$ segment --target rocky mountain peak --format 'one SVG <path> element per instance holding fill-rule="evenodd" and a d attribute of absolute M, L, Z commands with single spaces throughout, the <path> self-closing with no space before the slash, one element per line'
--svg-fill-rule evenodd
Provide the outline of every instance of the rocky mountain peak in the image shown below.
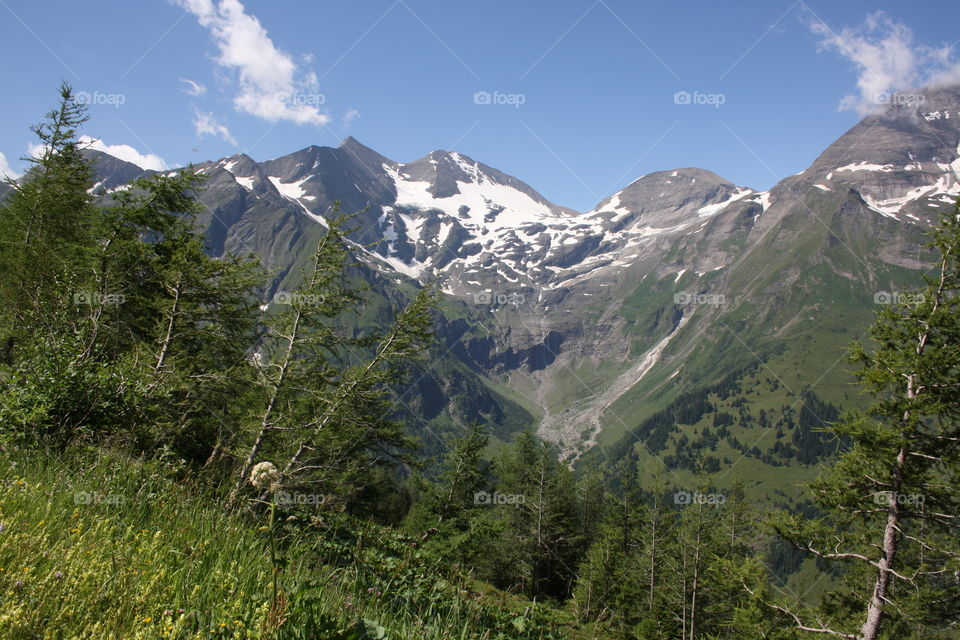
<path fill-rule="evenodd" d="M 826 149 L 800 179 L 823 192 L 855 190 L 874 212 L 908 222 L 929 221 L 943 205 L 951 204 L 960 193 L 960 84 L 893 94 L 889 98 L 890 104 L 882 112 L 866 117 Z"/>
<path fill-rule="evenodd" d="M 716 174 L 707 170 L 695 168 L 683 168 L 667 171 L 657 171 L 643 176 L 601 203 L 586 217 L 603 220 L 609 230 L 618 231 L 643 228 L 660 229 L 679 228 L 701 217 L 708 216 L 734 201 L 757 195 L 752 189 L 740 187 Z"/>

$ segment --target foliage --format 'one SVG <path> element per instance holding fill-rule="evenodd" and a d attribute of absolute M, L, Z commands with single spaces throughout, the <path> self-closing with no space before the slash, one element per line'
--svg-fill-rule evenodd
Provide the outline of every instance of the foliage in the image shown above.
<path fill-rule="evenodd" d="M 960 548 L 957 543 L 960 502 L 954 481 L 960 469 L 960 382 L 960 202 L 952 213 L 944 216 L 931 244 L 941 255 L 935 274 L 925 278 L 926 286 L 903 303 L 880 312 L 870 334 L 874 345 L 854 344 L 850 354 L 862 386 L 874 399 L 865 413 L 850 413 L 830 429 L 852 445 L 811 488 L 814 499 L 825 515 L 812 520 L 781 513 L 770 522 L 776 532 L 802 550 L 833 565 L 842 565 L 842 586 L 826 599 L 819 611 L 803 612 L 795 619 L 797 626 L 871 640 L 880 637 L 951 637 L 960 609 L 960 590 L 956 577 L 960 568 Z M 786 612 L 789 603 L 774 605 Z"/>

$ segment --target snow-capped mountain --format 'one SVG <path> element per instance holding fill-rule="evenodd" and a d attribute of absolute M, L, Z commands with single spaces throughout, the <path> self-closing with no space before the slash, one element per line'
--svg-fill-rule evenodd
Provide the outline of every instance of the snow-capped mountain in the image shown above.
<path fill-rule="evenodd" d="M 960 192 L 960 94 L 955 87 L 923 90 L 921 102 L 915 106 L 892 104 L 884 113 L 868 116 L 824 151 L 811 167 L 791 182 L 806 185 L 826 193 L 853 189 L 860 195 L 871 210 L 880 215 L 906 222 L 929 223 L 945 205 L 952 206 Z"/>
<path fill-rule="evenodd" d="M 827 347 L 856 338 L 872 317 L 874 294 L 910 285 L 912 272 L 924 266 L 920 244 L 930 223 L 960 195 L 960 87 L 927 91 L 920 108 L 895 107 L 866 118 L 825 150 L 812 166 L 761 193 L 702 169 L 684 168 L 649 173 L 582 213 L 552 203 L 524 182 L 457 152 L 435 151 L 414 162 L 398 163 L 349 138 L 336 148 L 314 146 L 262 163 L 241 154 L 197 166 L 209 178 L 201 199 L 209 211 L 202 217 L 212 252 L 255 253 L 276 274 L 274 287 L 291 285 L 337 201 L 345 212 L 359 211 L 350 239 L 354 255 L 384 288 L 411 281 L 439 281 L 441 289 L 464 306 L 462 318 L 450 322 L 443 337 L 452 356 L 488 386 L 512 394 L 544 435 L 577 455 L 604 438 L 611 442 L 684 392 L 726 376 L 737 359 L 768 358 L 767 366 L 805 372 L 795 384 L 840 384 L 841 367 L 814 374 Z M 521 412 L 500 396 L 489 396 L 478 411 L 494 424 Z M 121 168 L 101 164 L 103 187 L 117 187 Z M 440 378 L 423 397 L 451 398 Z"/>
<path fill-rule="evenodd" d="M 737 202 L 753 202 L 762 212 L 765 195 L 733 184 L 705 170 L 681 169 L 642 177 L 586 214 L 553 204 L 525 183 L 457 152 L 437 151 L 411 163 L 394 163 L 349 137 L 337 148 L 312 147 L 261 164 L 242 154 L 198 166 L 210 179 L 204 200 L 211 209 L 210 231 L 221 247 L 236 243 L 224 237 L 246 225 L 224 223 L 239 213 L 238 205 L 262 221 L 259 204 L 273 209 L 282 204 L 286 211 L 323 226 L 333 201 L 340 201 L 344 210 L 360 211 L 360 230 L 351 236 L 358 256 L 370 265 L 420 280 L 439 279 L 445 292 L 468 299 L 494 289 L 510 288 L 541 301 L 546 293 L 601 271 L 625 267 L 647 254 L 657 239 L 704 228 L 709 218 Z"/>

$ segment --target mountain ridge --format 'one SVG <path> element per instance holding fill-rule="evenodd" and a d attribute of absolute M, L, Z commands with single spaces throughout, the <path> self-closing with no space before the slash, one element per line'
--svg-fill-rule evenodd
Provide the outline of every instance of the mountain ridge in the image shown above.
<path fill-rule="evenodd" d="M 416 286 L 417 281 L 438 281 L 451 304 L 444 342 L 458 363 L 524 407 L 544 437 L 557 443 L 564 455 L 576 460 L 588 449 L 611 447 L 640 423 L 687 392 L 714 383 L 739 364 L 763 359 L 787 381 L 796 369 L 801 375 L 791 386 L 841 384 L 837 368 L 819 372 L 827 355 L 858 336 L 873 312 L 875 293 L 906 287 L 926 263 L 918 247 L 926 229 L 960 194 L 960 87 L 930 92 L 935 105 L 906 109 L 899 104 L 861 121 L 832 144 L 807 168 L 762 192 L 732 183 L 716 173 L 692 167 L 653 172 L 640 177 L 584 213 L 553 204 L 524 182 L 457 152 L 437 150 L 409 163 L 394 162 L 349 136 L 337 147 L 312 146 L 261 163 L 241 154 L 195 166 L 209 178 L 201 199 L 208 211 L 202 218 L 213 253 L 254 251 L 276 274 L 271 291 L 294 285 L 311 239 L 318 236 L 335 200 L 347 211 L 359 211 L 350 240 L 354 256 L 386 287 Z M 837 318 L 822 316 L 828 298 Z M 823 390 L 826 401 L 839 401 L 835 391 Z"/>

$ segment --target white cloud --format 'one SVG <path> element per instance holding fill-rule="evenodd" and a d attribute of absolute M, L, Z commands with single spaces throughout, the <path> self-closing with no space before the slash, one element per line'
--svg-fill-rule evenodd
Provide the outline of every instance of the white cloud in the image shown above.
<path fill-rule="evenodd" d="M 952 82 L 960 82 L 960 63 L 954 60 L 952 48 L 948 46 L 935 48 L 913 43 L 913 34 L 910 28 L 889 18 L 885 13 L 879 11 L 869 15 L 862 25 L 835 32 L 822 21 L 814 21 L 809 25 L 813 33 L 820 37 L 820 48 L 834 51 L 853 63 L 858 72 L 857 93 L 845 96 L 839 108 L 859 111 L 863 115 L 880 109 L 893 92 Z"/>
<path fill-rule="evenodd" d="M 199 23 L 210 32 L 219 50 L 216 60 L 219 65 L 236 71 L 238 84 L 234 105 L 238 110 L 271 122 L 288 121 L 301 125 L 310 124 L 321 126 L 331 121 L 329 116 L 320 112 L 318 106 L 324 103 L 322 95 L 317 92 L 316 74 L 301 71 L 290 55 L 278 49 L 256 17 L 247 14 L 240 0 L 170 0 L 197 17 Z"/>
<path fill-rule="evenodd" d="M 34 158 L 40 158 L 45 151 L 46 146 L 38 143 L 28 143 L 27 147 L 29 155 Z"/>
<path fill-rule="evenodd" d="M 182 77 L 179 81 L 185 84 L 182 90 L 189 95 L 194 96 L 201 96 L 205 94 L 207 89 L 203 84 Z"/>
<path fill-rule="evenodd" d="M 349 108 L 342 118 L 342 127 L 349 127 L 353 120 L 357 118 L 361 115 L 359 111 L 353 108 Z"/>
<path fill-rule="evenodd" d="M 4 154 L 0 151 L 0 179 L 4 179 L 8 178 L 15 179 L 19 178 L 21 174 L 13 170 L 10 166 Z"/>
<path fill-rule="evenodd" d="M 227 127 L 219 122 L 212 112 L 204 112 L 194 109 L 195 118 L 193 122 L 197 136 L 201 138 L 206 135 L 211 135 L 220 138 L 234 146 L 239 146 L 236 140 Z"/>
<path fill-rule="evenodd" d="M 106 145 L 102 140 L 83 135 L 78 139 L 82 147 L 104 152 L 117 158 L 137 165 L 143 169 L 161 171 L 169 168 L 162 158 L 153 154 L 142 154 L 132 147 L 127 145 Z M 31 146 L 31 153 L 42 150 L 39 145 Z"/>

